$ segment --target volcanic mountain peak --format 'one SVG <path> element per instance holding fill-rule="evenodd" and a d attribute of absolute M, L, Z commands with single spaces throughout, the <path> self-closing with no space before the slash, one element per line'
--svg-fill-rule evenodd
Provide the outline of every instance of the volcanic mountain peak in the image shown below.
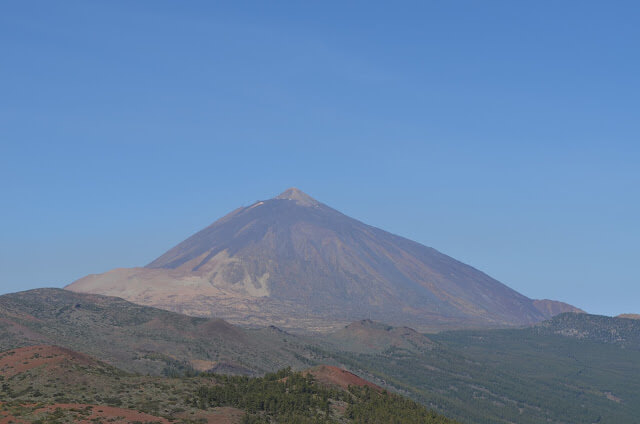
<path fill-rule="evenodd" d="M 293 200 L 298 204 L 304 206 L 315 206 L 319 205 L 319 202 L 307 194 L 295 187 L 291 187 L 276 197 L 274 199 L 287 200 Z"/>
<path fill-rule="evenodd" d="M 318 201 L 296 188 L 290 188 L 274 198 L 239 208 L 183 241 L 143 268 L 123 269 L 86 277 L 68 286 L 70 290 L 123 297 L 131 301 L 198 316 L 216 316 L 243 325 L 274 325 L 291 330 L 337 330 L 349 322 L 367 317 L 397 325 L 408 325 L 423 331 L 470 327 L 497 327 L 527 325 L 575 308 L 556 302 L 543 301 L 537 303 L 481 272 L 433 249 L 358 221 Z"/>

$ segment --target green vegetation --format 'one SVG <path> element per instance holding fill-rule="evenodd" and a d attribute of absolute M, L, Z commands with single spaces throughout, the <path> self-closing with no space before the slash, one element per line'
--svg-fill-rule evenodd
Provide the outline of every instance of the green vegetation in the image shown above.
<path fill-rule="evenodd" d="M 358 400 L 357 402 L 351 402 L 345 415 L 358 423 L 386 423 L 393 424 L 416 423 L 428 423 L 441 424 L 454 423 L 454 421 L 436 413 L 437 412 L 427 410 L 422 406 L 408 399 L 395 395 L 391 395 L 385 392 L 381 394 L 367 386 L 361 387 L 352 386 L 349 390 L 350 394 Z"/>
<path fill-rule="evenodd" d="M 635 350 L 640 350 L 640 320 L 636 319 L 603 316 L 586 314 L 565 313 L 557 316 L 533 328 L 532 333 L 539 335 L 560 335 L 581 340 L 588 340 L 601 343 L 612 344 Z"/>
<path fill-rule="evenodd" d="M 205 403 L 194 405 L 199 388 L 228 384 L 239 386 L 234 378 L 252 384 L 283 384 L 273 380 L 202 376 L 194 367 L 218 373 L 256 376 L 290 366 L 295 370 L 307 369 L 319 363 L 344 366 L 393 392 L 401 393 L 437 412 L 470 424 L 516 423 L 520 424 L 599 423 L 637 424 L 640 408 L 640 321 L 580 314 L 564 314 L 532 328 L 505 330 L 457 331 L 425 336 L 408 329 L 367 322 L 352 325 L 332 338 L 294 336 L 274 328 L 247 330 L 236 328 L 222 321 L 194 318 L 129 303 L 119 299 L 73 293 L 51 289 L 0 296 L 0 351 L 23 346 L 55 342 L 65 347 L 92 355 L 108 363 L 137 374 L 133 376 L 106 366 L 85 368 L 82 379 L 72 372 L 47 376 L 31 370 L 11 378 L 0 378 L 0 401 L 11 399 L 20 402 L 91 403 L 137 409 L 160 417 L 174 417 L 178 414 L 187 414 L 180 419 L 192 419 L 218 405 L 236 405 L 227 399 L 225 403 L 207 397 Z M 334 419 L 334 415 L 322 415 L 327 405 L 313 403 L 304 419 Z M 329 402 L 332 414 L 340 407 L 347 411 L 350 402 L 339 396 Z M 253 418 L 261 420 L 275 412 L 263 405 Z M 317 402 L 318 398 L 304 394 L 305 402 Z M 249 403 L 237 403 L 242 407 L 253 408 Z M 246 402 L 239 397 L 233 402 Z"/>
<path fill-rule="evenodd" d="M 0 351 L 28 345 L 54 343 L 90 355 L 128 371 L 144 374 L 177 376 L 192 373 L 192 361 L 209 364 L 214 372 L 251 375 L 260 375 L 290 366 L 301 370 L 317 364 L 318 360 L 304 343 L 299 343 L 294 336 L 266 329 L 248 330 L 233 326 L 222 320 L 191 317 L 154 308 L 134 304 L 118 298 L 75 293 L 59 289 L 39 289 L 0 296 Z"/>
<path fill-rule="evenodd" d="M 257 378 L 211 374 L 175 378 L 143 376 L 124 373 L 113 367 L 78 356 L 60 356 L 61 352 L 51 353 L 44 347 L 37 347 L 52 361 L 14 373 L 16 368 L 41 358 L 40 354 L 31 352 L 27 355 L 4 354 L 6 369 L 14 370 L 9 378 L 2 376 L 2 392 L 0 396 L 0 421 L 18 419 L 38 423 L 64 423 L 85 420 L 98 422 L 109 421 L 103 414 L 120 417 L 127 411 L 107 409 L 113 407 L 149 414 L 142 422 L 153 422 L 163 419 L 185 424 L 206 422 L 209 418 L 226 414 L 233 422 L 250 424 L 287 423 L 297 424 L 362 423 L 416 423 L 449 424 L 454 422 L 427 410 L 415 402 L 397 395 L 364 387 L 350 386 L 348 390 L 317 382 L 311 373 L 294 372 L 289 368 Z"/>
<path fill-rule="evenodd" d="M 421 403 L 445 415 L 467 423 L 487 424 L 516 422 L 520 424 L 567 423 L 585 424 L 613 422 L 635 424 L 640 413 L 640 352 L 618 344 L 564 336 L 535 327 L 527 329 L 447 332 L 429 336 L 437 345 L 431 350 L 404 349 L 392 347 L 383 352 L 370 354 L 343 352 L 335 355 L 341 362 L 378 382 L 382 382 L 401 391 Z"/>
<path fill-rule="evenodd" d="M 247 411 L 243 422 L 248 424 L 261 423 L 297 423 L 301 424 L 326 423 L 352 422 L 357 423 L 411 424 L 416 423 L 446 424 L 455 422 L 424 408 L 411 400 L 383 391 L 378 391 L 368 387 L 350 386 L 348 391 L 327 387 L 316 383 L 312 375 L 294 372 L 290 368 L 258 378 L 251 378 L 235 376 L 217 376 L 219 384 L 200 387 L 192 401 L 193 405 L 204 409 L 212 407 L 230 406 Z"/>
<path fill-rule="evenodd" d="M 332 423 L 331 402 L 347 401 L 348 394 L 340 390 L 323 387 L 314 383 L 314 379 L 310 374 L 294 373 L 289 369 L 269 374 L 262 378 L 251 378 L 235 376 L 218 376 L 218 385 L 204 386 L 198 389 L 193 400 L 193 405 L 204 409 L 212 407 L 230 406 L 247 411 L 245 423 L 280 422 L 313 423 Z"/>

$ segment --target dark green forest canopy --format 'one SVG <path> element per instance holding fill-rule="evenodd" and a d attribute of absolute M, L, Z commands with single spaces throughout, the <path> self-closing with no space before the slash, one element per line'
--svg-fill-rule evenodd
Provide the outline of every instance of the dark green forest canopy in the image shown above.
<path fill-rule="evenodd" d="M 310 373 L 293 372 L 289 368 L 259 378 L 251 378 L 239 376 L 218 376 L 219 384 L 199 387 L 192 401 L 193 405 L 202 408 L 230 406 L 247 411 L 244 423 L 337 423 L 347 421 L 355 423 L 387 423 L 410 424 L 415 423 L 452 424 L 456 422 L 427 409 L 413 401 L 394 394 L 368 387 L 350 386 L 347 391 L 318 384 Z"/>

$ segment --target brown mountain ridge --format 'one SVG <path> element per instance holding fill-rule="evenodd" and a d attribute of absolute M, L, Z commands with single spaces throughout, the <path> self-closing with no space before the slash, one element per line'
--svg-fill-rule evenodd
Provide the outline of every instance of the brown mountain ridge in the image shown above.
<path fill-rule="evenodd" d="M 520 326 L 535 323 L 561 312 L 580 310 L 562 302 L 532 300 L 474 268 L 426 246 L 368 225 L 342 214 L 295 188 L 291 188 L 274 198 L 237 209 L 177 245 L 145 267 L 113 270 L 103 274 L 87 276 L 67 286 L 67 290 L 116 296 L 138 303 L 197 316 L 215 316 L 237 324 L 253 326 L 273 325 L 294 330 L 327 331 L 341 328 L 348 322 L 369 318 L 398 325 L 407 325 L 425 331 L 455 328 Z"/>

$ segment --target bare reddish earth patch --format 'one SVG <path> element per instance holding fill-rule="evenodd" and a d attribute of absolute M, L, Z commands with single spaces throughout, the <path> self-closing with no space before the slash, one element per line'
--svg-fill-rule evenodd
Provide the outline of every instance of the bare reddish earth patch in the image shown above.
<path fill-rule="evenodd" d="M 18 424 L 29 423 L 23 419 L 14 416 L 8 411 L 0 410 L 0 424 L 7 424 L 11 423 Z M 0 407 L 1 406 L 5 405 L 1 402 L 0 403 Z"/>
<path fill-rule="evenodd" d="M 108 421 L 110 423 L 121 424 L 125 424 L 137 421 L 145 423 L 148 422 L 168 424 L 172 422 L 164 418 L 129 409 L 125 409 L 109 406 L 74 403 L 63 404 L 59 403 L 38 408 L 28 412 L 27 416 L 34 417 L 47 413 L 52 413 L 58 410 L 77 413 L 76 417 L 73 422 L 85 424 L 93 424 L 96 422 Z M 14 416 L 8 411 L 0 411 L 0 424 L 16 423 L 26 423 L 31 422 L 31 419 L 27 420 L 23 418 Z M 22 406 L 28 407 L 27 404 Z"/>
<path fill-rule="evenodd" d="M 90 413 L 74 422 L 89 424 L 96 422 L 92 420 L 107 420 L 111 423 L 120 424 L 130 423 L 135 421 L 146 422 L 159 422 L 164 424 L 168 424 L 171 422 L 164 418 L 155 416 L 142 412 L 114 407 L 99 405 L 77 404 L 54 404 L 35 410 L 34 414 L 46 412 L 52 413 L 59 408 L 63 410 L 85 410 L 90 407 Z"/>
<path fill-rule="evenodd" d="M 98 422 L 106 422 L 120 424 L 135 422 L 150 422 L 167 424 L 173 422 L 164 418 L 133 410 L 103 405 L 79 404 L 55 404 L 43 406 L 25 403 L 18 407 L 21 411 L 4 411 L 0 409 L 0 424 L 15 424 L 28 423 L 35 419 L 54 413 L 58 410 L 65 414 L 65 419 L 71 418 L 73 422 L 91 424 Z M 0 353 L 0 375 L 8 378 L 38 367 L 47 367 L 47 369 L 54 369 L 66 363 L 85 365 L 100 365 L 99 362 L 86 355 L 60 347 L 43 345 L 26 347 Z M 193 414 L 187 413 L 181 414 L 182 418 L 193 419 L 204 419 L 207 423 L 220 424 L 239 424 L 245 414 L 242 410 L 228 407 L 224 407 L 203 411 L 197 411 Z M 4 403 L 0 402 L 0 408 Z"/>
<path fill-rule="evenodd" d="M 28 419 L 14 416 L 8 411 L 0 411 L 0 424 L 19 423 L 27 423 L 31 422 L 33 418 L 47 414 L 53 413 L 57 410 L 76 413 L 73 422 L 84 424 L 92 424 L 103 421 L 116 424 L 127 424 L 133 422 L 148 422 L 168 424 L 172 422 L 164 418 L 155 416 L 141 412 L 132 410 L 100 405 L 78 404 L 54 404 L 34 409 L 24 414 L 30 418 Z M 237 421 L 209 421 L 222 424 L 234 423 Z M 33 408 L 33 405 L 24 404 L 23 407 L 28 408 Z"/>
<path fill-rule="evenodd" d="M 0 424 L 27 424 L 30 422 L 11 415 L 4 415 L 4 412 L 0 412 Z"/>
<path fill-rule="evenodd" d="M 240 424 L 246 412 L 235 408 L 229 407 L 219 407 L 204 411 L 197 411 L 193 414 L 185 413 L 177 415 L 177 417 L 193 420 L 204 419 L 210 424 Z"/>
<path fill-rule="evenodd" d="M 628 313 L 624 314 L 621 314 L 616 317 L 618 318 L 623 318 L 640 320 L 640 314 L 637 314 Z"/>
<path fill-rule="evenodd" d="M 86 355 L 67 349 L 55 346 L 31 346 L 0 353 L 0 375 L 7 377 L 11 377 L 17 374 L 42 366 L 50 366 L 59 364 L 68 361 L 72 361 L 77 364 L 86 365 L 98 364 L 99 363 Z"/>
<path fill-rule="evenodd" d="M 379 391 L 383 390 L 382 388 L 364 379 L 363 379 L 352 373 L 334 366 L 322 365 L 308 371 L 319 383 L 332 386 L 338 386 L 346 390 L 350 385 L 357 386 L 367 386 Z"/>

